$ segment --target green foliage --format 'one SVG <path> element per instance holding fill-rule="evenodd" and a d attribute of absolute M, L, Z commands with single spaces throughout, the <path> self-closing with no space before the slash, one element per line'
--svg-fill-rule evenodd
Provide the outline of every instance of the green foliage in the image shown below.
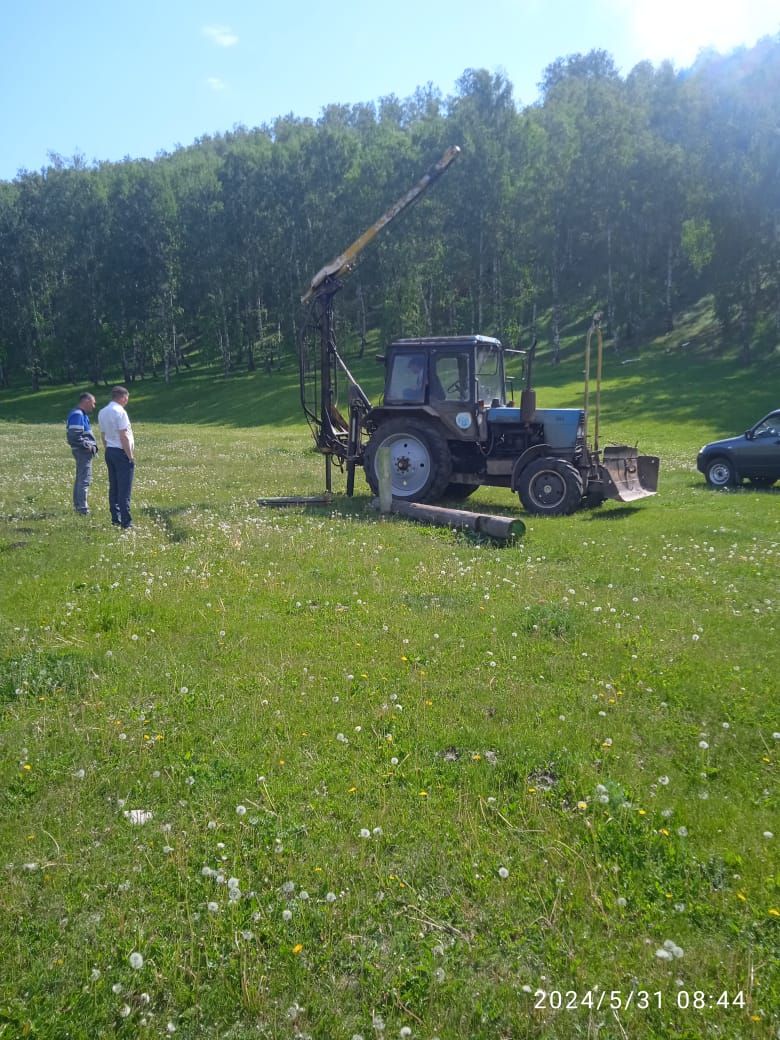
<path fill-rule="evenodd" d="M 338 300 L 338 334 L 347 354 L 365 353 L 367 334 L 382 340 L 405 334 L 490 332 L 513 342 L 538 331 L 558 363 L 564 355 L 568 324 L 581 314 L 604 308 L 611 341 L 619 352 L 673 327 L 695 299 L 712 294 L 719 325 L 715 335 L 724 355 L 759 362 L 776 348 L 780 198 L 778 191 L 778 39 L 768 39 L 730 56 L 704 55 L 686 73 L 642 63 L 622 79 L 609 55 L 599 50 L 558 59 L 544 73 L 540 103 L 521 108 L 505 76 L 468 68 L 448 98 L 427 87 L 404 101 L 391 96 L 375 104 L 328 105 L 317 122 L 286 115 L 269 126 L 206 138 L 155 160 L 94 164 L 54 157 L 49 169 L 0 183 L 0 386 L 26 381 L 33 389 L 57 383 L 180 379 L 196 362 L 230 375 L 292 362 L 304 317 L 298 301 L 312 275 L 377 219 L 454 142 L 464 150 L 457 164 L 394 230 L 370 246 Z"/>

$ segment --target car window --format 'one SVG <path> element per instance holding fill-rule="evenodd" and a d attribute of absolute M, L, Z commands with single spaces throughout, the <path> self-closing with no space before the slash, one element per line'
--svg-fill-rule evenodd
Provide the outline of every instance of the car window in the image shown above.
<path fill-rule="evenodd" d="M 771 415 L 756 426 L 754 432 L 754 437 L 759 438 L 780 437 L 780 415 Z"/>

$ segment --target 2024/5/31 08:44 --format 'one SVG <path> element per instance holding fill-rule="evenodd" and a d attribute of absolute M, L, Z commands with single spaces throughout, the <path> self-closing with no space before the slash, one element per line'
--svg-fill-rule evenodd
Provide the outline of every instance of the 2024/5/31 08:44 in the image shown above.
<path fill-rule="evenodd" d="M 663 991 L 631 990 L 626 992 L 619 990 L 608 990 L 599 988 L 579 992 L 572 990 L 535 990 L 534 995 L 534 1010 L 574 1011 L 580 1008 L 620 1010 L 626 1010 L 633 1006 L 639 1010 L 662 1009 L 665 1003 Z M 697 1010 L 736 1008 L 744 1008 L 746 1004 L 744 993 L 740 991 L 733 993 L 726 991 L 711 994 L 700 990 L 690 991 L 676 990 L 672 1002 L 675 1007 L 682 1010 L 690 1009 Z"/>

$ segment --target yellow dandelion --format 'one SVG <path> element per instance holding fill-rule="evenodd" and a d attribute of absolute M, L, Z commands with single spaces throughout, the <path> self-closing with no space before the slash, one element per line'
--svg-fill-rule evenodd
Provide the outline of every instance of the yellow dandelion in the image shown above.
<path fill-rule="evenodd" d="M 293 955 L 298 956 L 302 952 L 303 948 L 303 944 L 298 943 L 293 946 L 292 951 Z"/>
<path fill-rule="evenodd" d="M 419 796 L 424 798 L 429 796 L 428 795 L 427 791 L 423 790 L 419 791 Z"/>
<path fill-rule="evenodd" d="M 776 908 L 772 907 L 773 908 L 769 908 L 768 912 L 769 916 L 780 917 L 780 910 Z"/>
<path fill-rule="evenodd" d="M 660 828 L 658 833 L 665 836 L 669 836 L 669 830 L 665 828 Z"/>
<path fill-rule="evenodd" d="M 640 808 L 637 813 L 641 816 L 647 815 L 646 814 L 646 810 Z"/>
<path fill-rule="evenodd" d="M 740 892 L 736 893 L 738 899 L 741 901 L 746 902 L 747 898 L 744 893 Z"/>
<path fill-rule="evenodd" d="M 577 808 L 581 810 L 586 810 L 588 806 L 586 801 L 582 800 L 580 800 L 577 804 Z"/>

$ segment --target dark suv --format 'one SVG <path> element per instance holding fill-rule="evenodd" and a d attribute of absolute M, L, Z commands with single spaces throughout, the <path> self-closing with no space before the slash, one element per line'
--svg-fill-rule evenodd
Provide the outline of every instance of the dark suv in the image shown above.
<path fill-rule="evenodd" d="M 702 448 L 697 457 L 697 468 L 703 473 L 708 484 L 715 489 L 738 485 L 744 478 L 757 487 L 769 487 L 780 478 L 780 408 L 768 414 L 742 435 L 709 443 Z"/>

